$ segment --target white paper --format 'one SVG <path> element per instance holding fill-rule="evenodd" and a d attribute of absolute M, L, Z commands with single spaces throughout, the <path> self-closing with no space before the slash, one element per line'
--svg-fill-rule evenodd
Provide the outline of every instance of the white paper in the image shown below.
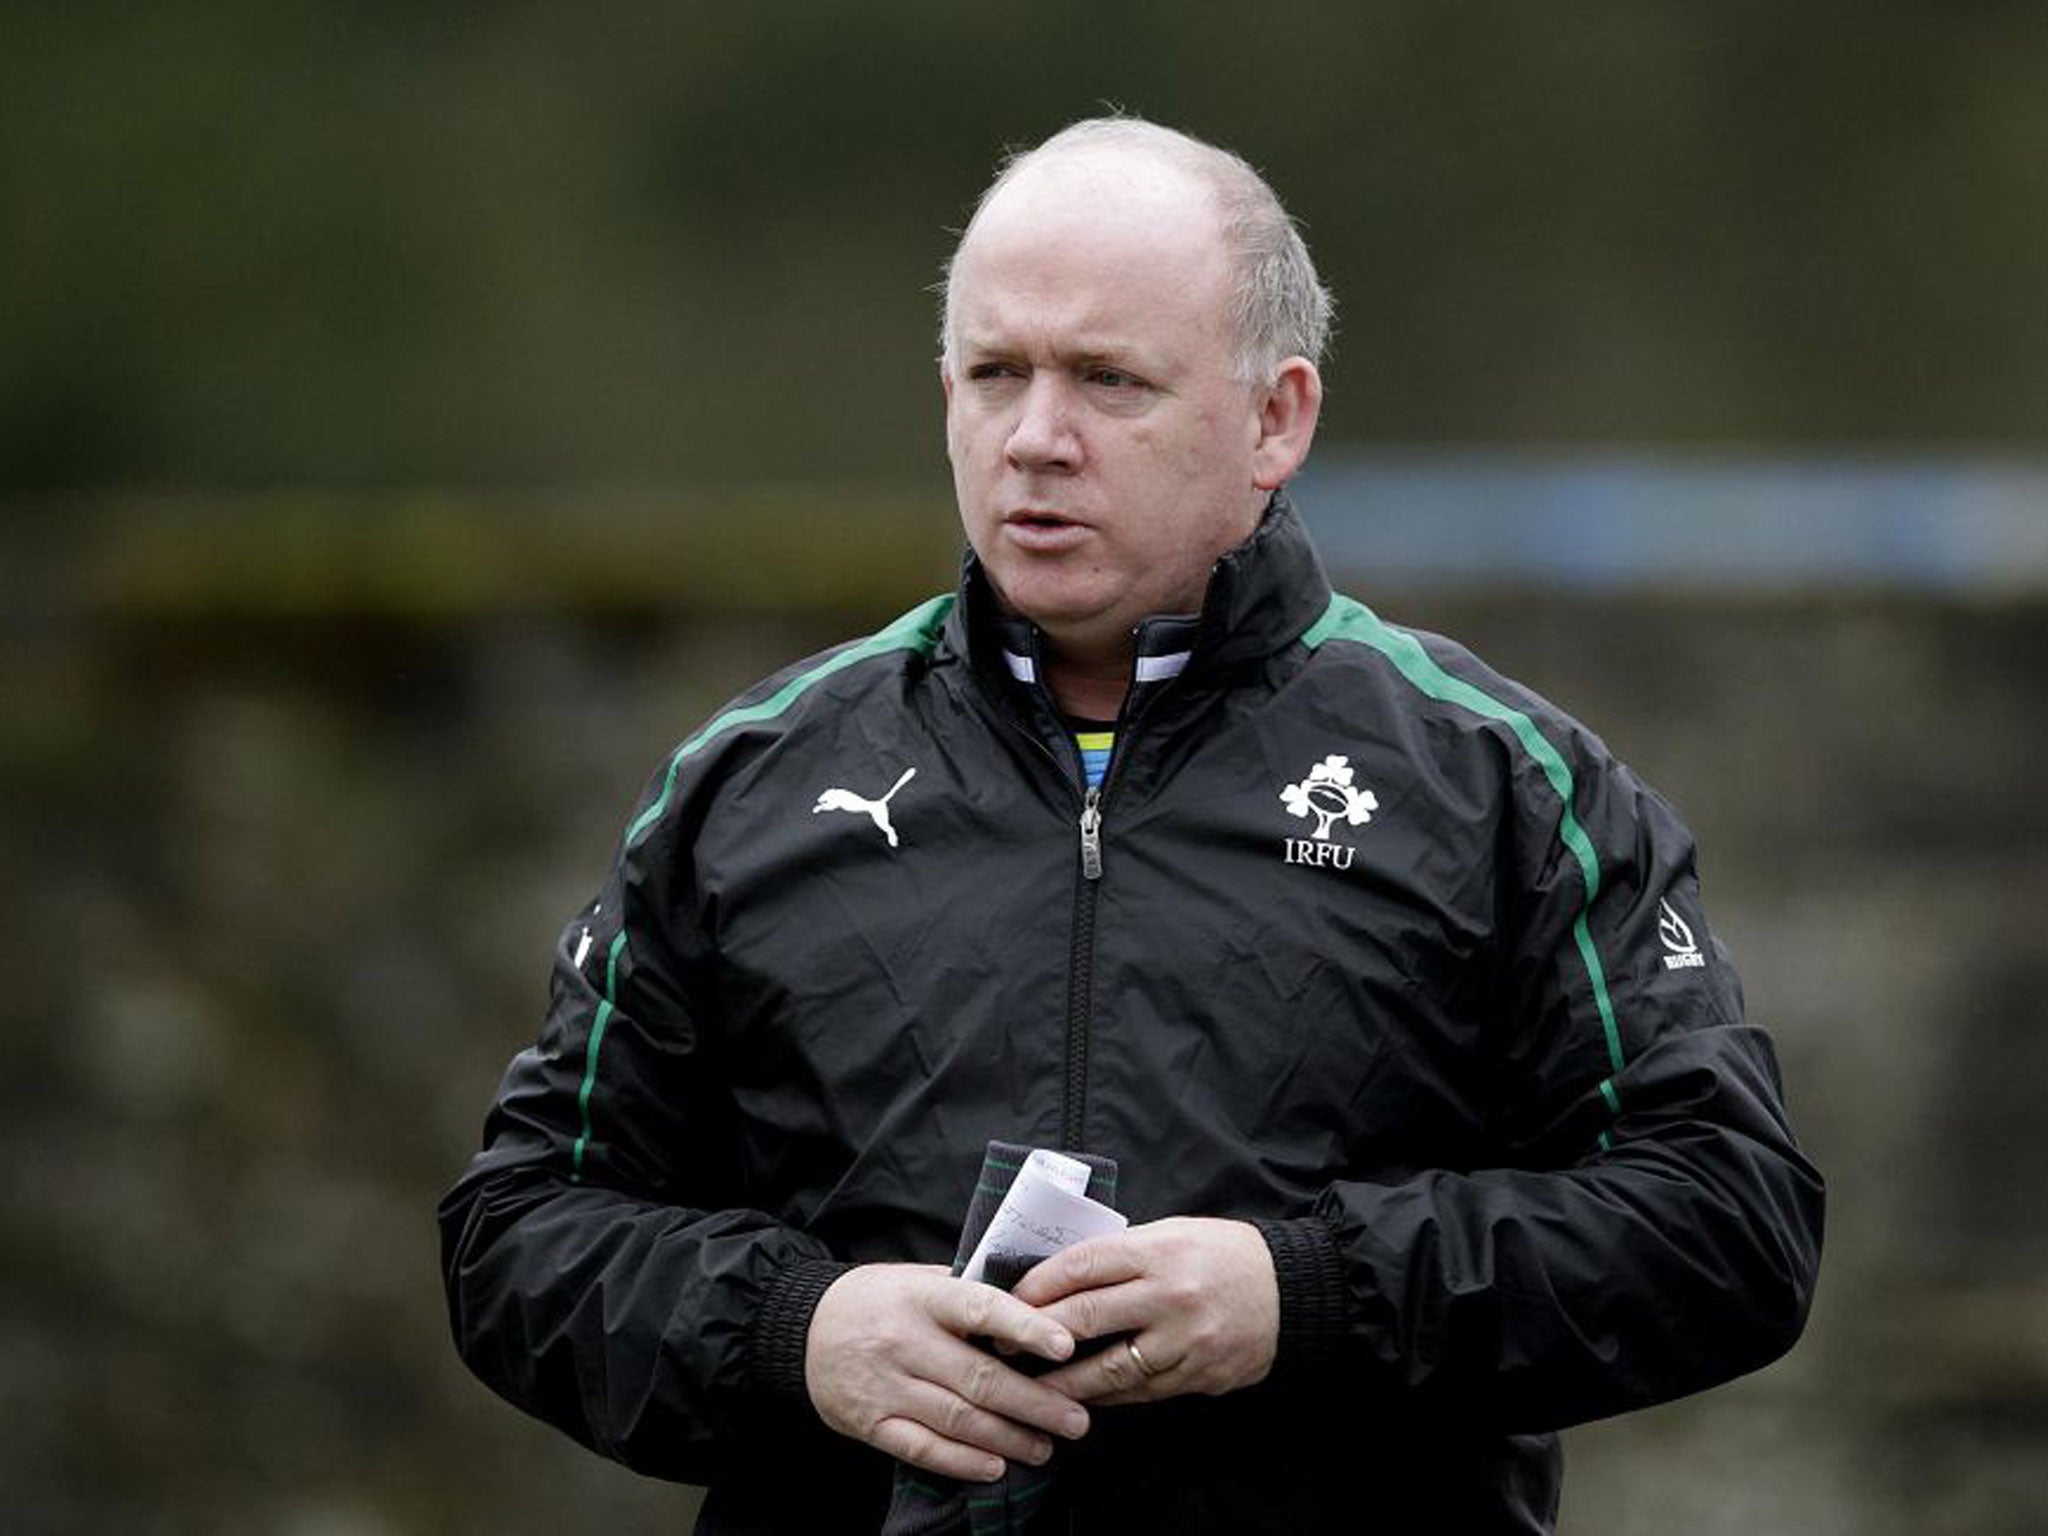
<path fill-rule="evenodd" d="M 1126 1216 L 1086 1196 L 1090 1170 L 1086 1163 L 1047 1149 L 1034 1149 L 1026 1159 L 962 1272 L 962 1279 L 984 1280 L 991 1255 L 1001 1257 L 1014 1272 L 1084 1239 L 1124 1229 L 1128 1224 Z"/>
<path fill-rule="evenodd" d="M 1035 1178 L 1043 1178 L 1072 1195 L 1085 1196 L 1090 1177 L 1090 1166 L 1082 1160 L 1046 1148 L 1035 1148 L 1027 1156 L 1019 1174 L 1028 1173 Z"/>

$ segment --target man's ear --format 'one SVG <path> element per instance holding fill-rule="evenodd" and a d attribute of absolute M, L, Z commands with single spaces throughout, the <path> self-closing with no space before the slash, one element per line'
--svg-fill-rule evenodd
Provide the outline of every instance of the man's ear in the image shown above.
<path fill-rule="evenodd" d="M 1272 491 L 1286 482 L 1306 457 L 1315 431 L 1322 401 L 1322 386 L 1316 366 L 1304 357 L 1296 356 L 1283 360 L 1274 383 L 1261 395 L 1258 414 L 1259 437 L 1254 450 L 1254 485 L 1261 491 Z"/>

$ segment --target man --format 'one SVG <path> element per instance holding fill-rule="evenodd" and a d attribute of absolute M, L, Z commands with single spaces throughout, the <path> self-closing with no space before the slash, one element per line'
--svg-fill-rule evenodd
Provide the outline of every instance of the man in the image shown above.
<path fill-rule="evenodd" d="M 1784 1122 L 1769 1043 L 1742 1023 L 1739 983 L 1704 924 L 1686 831 L 1585 729 L 1447 642 L 1394 629 L 1330 589 L 1283 490 L 1314 436 L 1328 303 L 1298 236 L 1266 185 L 1238 158 L 1143 122 L 1081 123 L 1011 163 L 981 202 L 950 266 L 940 383 L 968 557 L 959 594 L 760 684 L 686 740 L 650 787 L 599 900 L 564 934 L 546 1031 L 509 1069 L 480 1156 L 442 1207 L 454 1332 L 471 1366 L 512 1400 L 642 1471 L 708 1484 L 704 1531 L 876 1531 L 906 1476 L 951 1519 L 1090 1531 L 1548 1530 L 1556 1518 L 1559 1427 L 1699 1389 L 1774 1359 L 1800 1332 L 1817 1263 L 1822 1189 Z M 1047 1259 L 1008 1293 L 947 1273 L 987 1143 L 1001 1139 L 1115 1160 L 1128 1230 Z M 1032 1503 L 944 1494 L 1044 1467 Z"/>

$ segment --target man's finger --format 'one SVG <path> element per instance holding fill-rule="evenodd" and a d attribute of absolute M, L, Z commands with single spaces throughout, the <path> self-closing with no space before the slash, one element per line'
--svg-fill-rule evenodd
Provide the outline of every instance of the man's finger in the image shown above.
<path fill-rule="evenodd" d="M 962 1280 L 944 1285 L 937 1315 L 942 1324 L 960 1336 L 985 1338 L 1014 1350 L 1028 1352 L 1056 1362 L 1070 1359 L 1075 1349 L 1074 1335 L 1062 1324 L 1046 1316 L 1012 1295 L 982 1283 Z"/>
<path fill-rule="evenodd" d="M 1011 1461 L 1039 1465 L 1049 1458 L 1053 1449 L 1052 1438 L 1003 1415 L 980 1407 L 956 1392 L 935 1383 L 918 1383 L 907 1395 L 900 1417 L 927 1427 L 939 1439 Z"/>
<path fill-rule="evenodd" d="M 1098 1339 L 1112 1335 L 1133 1333 L 1153 1322 L 1159 1310 L 1159 1299 L 1142 1283 L 1123 1283 L 1104 1288 L 1082 1290 L 1062 1297 L 1044 1307 L 1044 1315 L 1055 1321 L 1077 1339 Z"/>
<path fill-rule="evenodd" d="M 994 1454 L 946 1439 L 928 1426 L 913 1419 L 897 1417 L 877 1423 L 869 1442 L 892 1458 L 923 1470 L 965 1482 L 988 1483 L 1002 1476 L 1007 1464 Z"/>
<path fill-rule="evenodd" d="M 1125 1341 L 1115 1341 L 1100 1351 L 1070 1363 L 1040 1378 L 1040 1384 L 1080 1401 L 1103 1405 L 1146 1400 L 1175 1393 L 1171 1382 L 1152 1390 L 1154 1379 L 1168 1375 L 1173 1368 L 1147 1357 L 1145 1364 L 1151 1369 L 1142 1368 Z"/>
<path fill-rule="evenodd" d="M 1070 1439 L 1078 1439 L 1089 1428 L 1087 1412 L 1069 1397 L 1037 1379 L 1022 1374 L 998 1358 L 972 1346 L 960 1345 L 929 1363 L 928 1380 L 968 1404 L 1012 1424 Z"/>
<path fill-rule="evenodd" d="M 1014 1298 L 1032 1307 L 1042 1307 L 1072 1293 L 1110 1286 L 1142 1277 L 1146 1273 L 1141 1244 L 1136 1236 L 1129 1232 L 1083 1240 L 1035 1265 L 1014 1288 Z"/>

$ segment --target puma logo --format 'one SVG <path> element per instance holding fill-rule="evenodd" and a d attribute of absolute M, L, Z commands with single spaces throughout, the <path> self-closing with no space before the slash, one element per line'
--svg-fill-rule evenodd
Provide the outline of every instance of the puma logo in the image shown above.
<path fill-rule="evenodd" d="M 822 792 L 812 810 L 813 815 L 829 810 L 865 814 L 883 834 L 892 850 L 899 846 L 899 838 L 890 820 L 888 802 L 915 775 L 916 769 L 912 767 L 905 770 L 888 792 L 877 800 L 870 800 L 844 788 L 832 787 Z"/>

